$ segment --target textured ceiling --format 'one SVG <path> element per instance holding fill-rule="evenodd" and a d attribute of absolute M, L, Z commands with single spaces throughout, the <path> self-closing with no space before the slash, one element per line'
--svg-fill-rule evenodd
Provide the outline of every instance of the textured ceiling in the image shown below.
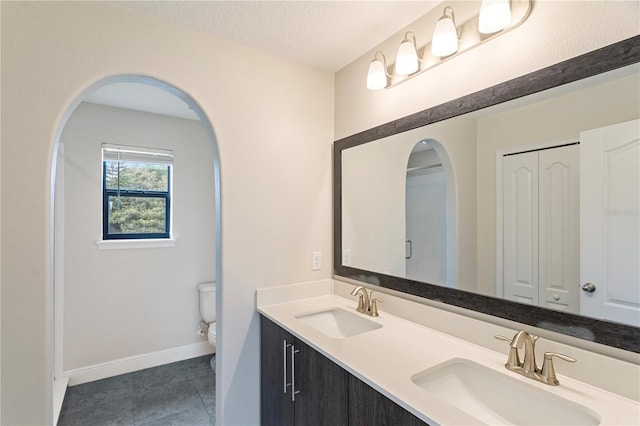
<path fill-rule="evenodd" d="M 114 4 L 168 20 L 233 41 L 247 45 L 304 63 L 314 67 L 334 72 L 342 68 L 427 12 L 443 1 L 413 1 L 132 1 L 114 2 Z"/>

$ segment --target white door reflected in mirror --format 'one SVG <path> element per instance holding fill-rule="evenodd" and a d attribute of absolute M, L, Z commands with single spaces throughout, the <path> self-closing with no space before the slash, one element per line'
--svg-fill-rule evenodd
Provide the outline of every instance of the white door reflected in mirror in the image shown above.
<path fill-rule="evenodd" d="M 581 216 L 581 283 L 583 283 L 581 294 L 581 313 L 614 321 L 640 326 L 640 199 L 640 119 L 626 122 L 581 133 L 581 184 L 580 188 Z"/>

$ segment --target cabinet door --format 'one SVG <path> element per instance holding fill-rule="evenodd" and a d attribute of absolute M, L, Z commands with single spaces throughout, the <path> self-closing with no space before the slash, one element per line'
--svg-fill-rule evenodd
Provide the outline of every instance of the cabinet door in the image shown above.
<path fill-rule="evenodd" d="M 261 315 L 261 370 L 260 374 L 261 380 L 261 424 L 265 426 L 294 425 L 294 403 L 291 398 L 290 379 L 290 348 L 286 346 L 293 343 L 293 337 L 283 329 Z"/>
<path fill-rule="evenodd" d="M 404 426 L 425 425 L 427 424 L 354 376 L 349 376 L 349 425 L 356 426 L 395 426 L 400 425 Z"/>
<path fill-rule="evenodd" d="M 294 347 L 299 351 L 295 355 L 295 390 L 300 393 L 295 394 L 295 425 L 314 425 L 339 426 L 348 424 L 349 397 L 348 390 L 348 381 L 349 374 L 343 369 L 323 355 L 301 341 L 297 340 Z"/>

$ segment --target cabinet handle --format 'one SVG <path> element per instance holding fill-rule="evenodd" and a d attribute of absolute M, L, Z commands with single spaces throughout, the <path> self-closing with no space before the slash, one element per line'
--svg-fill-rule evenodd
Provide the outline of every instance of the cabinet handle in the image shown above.
<path fill-rule="evenodd" d="M 295 389 L 295 354 L 300 352 L 301 351 L 295 349 L 294 345 L 290 345 L 291 347 L 291 388 L 292 386 L 291 401 L 295 403 L 295 395 L 299 393 L 300 393 L 300 391 Z"/>
<path fill-rule="evenodd" d="M 287 387 L 291 385 L 291 383 L 287 383 L 287 348 L 292 346 L 293 345 L 287 343 L 286 339 L 284 340 L 283 341 L 283 393 L 286 394 L 287 392 Z"/>

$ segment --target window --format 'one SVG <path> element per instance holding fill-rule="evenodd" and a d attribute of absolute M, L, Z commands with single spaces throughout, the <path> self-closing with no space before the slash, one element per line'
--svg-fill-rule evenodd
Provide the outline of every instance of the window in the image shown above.
<path fill-rule="evenodd" d="M 102 148 L 103 168 L 103 240 L 170 238 L 171 204 L 171 172 L 173 156 L 172 151 L 167 151 L 103 144 Z"/>

